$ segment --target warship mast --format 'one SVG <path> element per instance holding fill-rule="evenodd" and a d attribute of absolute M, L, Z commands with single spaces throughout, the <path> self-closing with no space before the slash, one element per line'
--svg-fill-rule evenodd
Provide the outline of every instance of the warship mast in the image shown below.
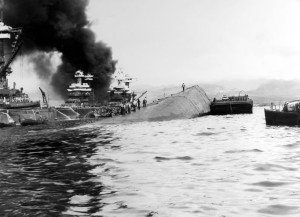
<path fill-rule="evenodd" d="M 4 0 L 0 0 L 0 89 L 8 89 L 8 85 L 7 76 L 8 75 L 12 73 L 12 71 L 10 67 L 11 62 L 13 61 L 21 47 L 22 43 L 21 37 L 22 29 L 20 28 L 13 28 L 4 24 L 3 14 L 4 6 Z M 11 51 L 11 56 L 6 61 L 5 56 L 5 49 L 6 41 L 9 41 L 7 40 L 11 40 L 11 45 L 10 43 Z"/>

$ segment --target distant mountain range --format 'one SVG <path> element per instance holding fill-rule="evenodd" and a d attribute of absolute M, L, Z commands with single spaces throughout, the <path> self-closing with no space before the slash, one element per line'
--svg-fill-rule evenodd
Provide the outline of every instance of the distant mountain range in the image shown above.
<path fill-rule="evenodd" d="M 270 105 L 271 101 L 278 104 L 287 101 L 300 99 L 300 80 L 272 80 L 260 79 L 258 80 L 224 80 L 218 81 L 214 83 L 202 83 L 198 82 L 192 83 L 186 83 L 186 88 L 195 85 L 199 85 L 206 93 L 209 98 L 213 99 L 214 97 L 219 98 L 225 95 L 238 95 L 240 91 L 244 91 L 250 98 L 254 100 L 254 104 L 263 105 Z M 161 98 L 169 96 L 172 94 L 182 91 L 181 84 L 176 85 L 167 85 L 163 86 L 145 85 L 137 85 L 131 86 L 138 96 L 145 91 L 148 93 L 141 98 L 147 97 L 148 102 Z M 58 98 L 53 97 L 56 95 L 48 91 L 46 96 L 50 96 L 50 105 L 59 105 L 63 103 L 63 100 Z M 41 99 L 41 93 L 37 90 L 36 92 L 31 94 L 31 98 L 36 99 Z"/>
<path fill-rule="evenodd" d="M 257 88 L 248 92 L 249 96 L 253 96 L 254 103 L 261 104 L 269 104 L 270 102 L 281 103 L 288 101 L 300 99 L 300 81 L 298 80 L 271 80 L 261 85 Z"/>
<path fill-rule="evenodd" d="M 219 98 L 223 95 L 239 95 L 239 91 L 242 95 L 244 91 L 247 95 L 254 100 L 254 104 L 263 105 L 268 105 L 272 102 L 277 103 L 281 103 L 292 100 L 300 99 L 300 80 L 273 80 L 262 79 L 258 80 L 229 80 L 219 81 L 213 84 L 211 83 L 202 83 L 186 84 L 187 88 L 194 85 L 199 85 L 205 91 L 209 98 Z M 139 93 L 140 92 L 147 90 L 147 97 L 148 101 L 150 101 L 167 96 L 182 91 L 181 84 L 177 85 L 153 86 L 137 86 L 136 89 Z"/>

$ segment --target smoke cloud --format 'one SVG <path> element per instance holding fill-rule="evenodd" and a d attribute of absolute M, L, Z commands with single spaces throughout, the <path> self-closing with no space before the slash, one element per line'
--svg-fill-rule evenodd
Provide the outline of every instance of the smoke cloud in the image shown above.
<path fill-rule="evenodd" d="M 88 28 L 89 22 L 86 15 L 86 9 L 88 4 L 88 0 L 6 0 L 4 8 L 4 22 L 8 25 L 15 27 L 23 27 L 23 53 L 27 54 L 40 53 L 50 53 L 56 51 L 61 53 L 62 62 L 58 67 L 52 78 L 51 84 L 59 95 L 66 97 L 68 85 L 74 81 L 73 75 L 76 70 L 82 70 L 86 73 L 90 73 L 94 75 L 94 80 L 91 86 L 94 88 L 96 99 L 101 99 L 109 86 L 111 75 L 115 70 L 116 61 L 112 59 L 112 52 L 110 48 L 102 42 L 97 42 L 94 33 Z M 42 65 L 48 64 L 47 55 L 37 55 L 33 60 L 40 70 L 36 70 L 40 78 L 47 78 L 50 72 L 48 71 L 49 67 L 44 67 L 44 72 Z"/>
<path fill-rule="evenodd" d="M 29 60 L 30 62 L 34 63 L 34 71 L 37 73 L 38 77 L 42 79 L 43 80 L 48 80 L 51 78 L 52 74 L 55 69 L 53 64 L 52 61 L 52 56 L 54 56 L 56 54 L 52 52 L 51 53 L 41 52 L 37 52 L 33 55 L 30 55 Z"/>

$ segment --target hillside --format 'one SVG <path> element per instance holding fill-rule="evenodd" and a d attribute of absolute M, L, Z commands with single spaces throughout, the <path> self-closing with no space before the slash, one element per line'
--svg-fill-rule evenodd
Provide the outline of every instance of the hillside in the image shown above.
<path fill-rule="evenodd" d="M 257 88 L 253 90 L 248 92 L 250 96 L 252 96 L 253 99 L 255 103 L 260 104 L 269 104 L 270 102 L 281 103 L 292 100 L 300 99 L 300 81 L 298 80 L 271 80 L 261 85 Z"/>
<path fill-rule="evenodd" d="M 231 81 L 224 81 L 222 84 L 220 81 L 216 83 L 204 83 L 186 84 L 186 87 L 192 86 L 196 84 L 204 90 L 209 98 L 211 99 L 215 97 L 218 98 L 222 97 L 222 95 L 237 95 L 243 90 L 247 94 L 253 99 L 255 104 L 262 105 L 268 105 L 272 102 L 278 103 L 292 100 L 296 99 L 300 99 L 300 80 L 251 80 L 247 81 L 243 80 L 233 80 Z M 163 98 L 175 93 L 181 91 L 181 85 L 167 85 L 165 86 L 138 86 L 135 88 L 138 94 L 144 91 L 148 91 L 146 95 L 149 103 L 154 100 Z"/>

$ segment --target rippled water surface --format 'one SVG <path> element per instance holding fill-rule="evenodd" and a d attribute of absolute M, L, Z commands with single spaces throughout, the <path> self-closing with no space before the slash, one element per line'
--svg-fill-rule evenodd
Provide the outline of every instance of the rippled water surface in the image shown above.
<path fill-rule="evenodd" d="M 269 127 L 265 125 L 263 108 L 255 108 L 253 115 L 215 116 L 208 116 L 194 119 L 159 122 L 147 122 L 116 125 L 117 124 L 104 125 L 99 122 L 76 127 L 44 129 L 25 127 L 1 129 L 0 176 L 0 216 L 146 216 L 215 216 L 219 217 L 256 216 L 300 216 L 300 176 L 299 172 L 300 158 L 300 129 L 291 127 Z"/>

